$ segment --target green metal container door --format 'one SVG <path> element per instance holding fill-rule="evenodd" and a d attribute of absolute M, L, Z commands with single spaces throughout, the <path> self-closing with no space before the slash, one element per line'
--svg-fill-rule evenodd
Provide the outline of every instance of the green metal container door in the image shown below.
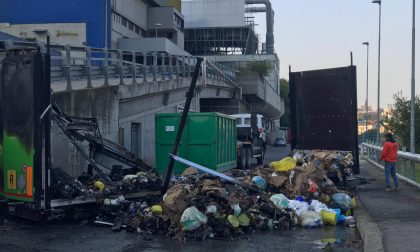
<path fill-rule="evenodd" d="M 192 113 L 188 115 L 186 126 L 179 148 L 178 155 L 189 160 L 214 170 L 222 172 L 230 169 L 236 167 L 236 121 L 229 116 L 218 113 Z M 171 151 L 174 143 L 181 115 L 182 114 L 159 114 L 155 116 L 156 124 L 155 130 L 156 136 L 156 163 L 158 174 L 164 174 L 168 164 L 168 155 Z M 177 163 L 174 168 L 174 174 L 180 174 L 186 167 Z"/>

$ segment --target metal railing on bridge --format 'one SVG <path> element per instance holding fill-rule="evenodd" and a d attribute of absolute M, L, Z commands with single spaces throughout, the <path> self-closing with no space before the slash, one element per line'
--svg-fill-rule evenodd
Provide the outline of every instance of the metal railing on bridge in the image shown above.
<path fill-rule="evenodd" d="M 184 55 L 174 55 L 163 52 L 139 52 L 116 49 L 85 47 L 81 47 L 66 45 L 51 45 L 51 79 L 53 90 L 56 91 L 69 90 L 114 85 L 134 84 L 191 77 L 196 63 L 196 57 Z M 235 88 L 239 87 L 234 81 L 236 77 L 235 72 L 227 67 L 204 59 L 202 66 L 201 73 L 204 83 L 207 83 L 207 78 L 215 80 L 222 80 Z M 42 43 L 6 41 L 0 41 L 6 49 L 22 46 L 27 47 L 38 47 L 42 50 L 46 50 L 46 44 Z"/>
<path fill-rule="evenodd" d="M 398 151 L 397 173 L 400 178 L 410 184 L 420 189 L 420 154 L 413 154 L 408 152 L 402 151 Z M 382 151 L 382 146 L 378 146 L 371 143 L 363 143 L 360 145 L 361 149 L 361 156 L 367 159 L 371 163 L 380 168 L 384 168 L 379 158 Z"/>

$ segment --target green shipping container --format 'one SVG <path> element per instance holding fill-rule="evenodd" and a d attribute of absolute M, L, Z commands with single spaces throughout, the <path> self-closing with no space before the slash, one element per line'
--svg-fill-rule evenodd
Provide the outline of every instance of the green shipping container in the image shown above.
<path fill-rule="evenodd" d="M 178 156 L 217 171 L 223 172 L 236 167 L 236 121 L 228 115 L 217 113 L 189 113 L 180 144 L 178 148 Z M 157 170 L 160 175 L 164 175 L 168 165 L 168 158 L 169 154 L 172 150 L 175 140 L 181 117 L 181 113 L 174 113 L 170 114 L 158 114 L 155 116 L 156 162 Z M 186 166 L 175 162 L 174 173 L 178 174 L 182 173 Z"/>

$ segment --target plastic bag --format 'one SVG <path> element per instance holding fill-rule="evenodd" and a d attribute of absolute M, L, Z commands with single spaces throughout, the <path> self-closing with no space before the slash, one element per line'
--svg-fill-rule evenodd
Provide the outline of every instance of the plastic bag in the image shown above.
<path fill-rule="evenodd" d="M 238 228 L 240 225 L 240 221 L 237 219 L 239 218 L 233 215 L 229 215 L 227 219 L 228 219 L 229 223 L 235 228 Z"/>
<path fill-rule="evenodd" d="M 244 213 L 243 213 L 239 215 L 238 218 L 238 219 L 240 226 L 244 226 L 245 227 L 250 225 L 250 220 L 248 216 Z"/>
<path fill-rule="evenodd" d="M 193 205 L 193 207 L 186 208 L 181 217 L 181 223 L 183 230 L 192 231 L 198 228 L 203 224 L 207 224 L 208 218 L 195 207 Z"/>
<path fill-rule="evenodd" d="M 299 217 L 301 221 L 302 227 L 307 228 L 315 228 L 322 227 L 323 225 L 323 223 L 322 218 L 320 214 L 315 212 L 316 211 L 305 211 L 307 212 L 303 212 L 300 217 Z"/>
<path fill-rule="evenodd" d="M 215 205 L 208 205 L 206 209 L 206 214 L 212 214 L 216 215 L 217 213 L 217 206 Z"/>
<path fill-rule="evenodd" d="M 231 204 L 233 205 L 229 205 L 231 206 L 232 210 L 234 210 L 234 214 L 235 216 L 239 216 L 241 213 L 242 209 L 241 209 L 239 204 Z"/>
<path fill-rule="evenodd" d="M 295 210 L 296 214 L 299 216 L 304 212 L 308 211 L 309 206 L 308 203 L 304 202 L 305 201 L 301 202 L 296 200 L 291 200 L 289 201 L 289 205 L 288 207 L 294 210 Z"/>
<path fill-rule="evenodd" d="M 332 195 L 332 200 L 333 198 L 334 203 L 336 203 L 341 210 L 345 212 L 346 211 L 350 209 L 351 209 L 352 203 L 352 198 L 346 194 L 344 193 L 337 193 Z"/>
<path fill-rule="evenodd" d="M 310 206 L 310 210 L 312 210 L 318 213 L 319 213 L 323 210 L 331 212 L 335 212 L 333 210 L 328 208 L 325 204 L 317 200 L 312 200 Z"/>
<path fill-rule="evenodd" d="M 276 172 L 286 172 L 292 170 L 296 167 L 296 160 L 290 157 L 287 157 L 279 161 L 270 163 L 269 166 L 274 168 Z"/>
<path fill-rule="evenodd" d="M 161 215 L 163 214 L 163 210 L 161 206 L 159 205 L 153 205 L 151 208 L 151 212 L 156 215 Z"/>
<path fill-rule="evenodd" d="M 337 223 L 337 214 L 334 212 L 327 211 L 323 210 L 321 210 L 320 213 L 322 220 L 325 225 L 331 225 L 335 226 Z"/>
<path fill-rule="evenodd" d="M 316 193 L 318 189 L 318 186 L 313 180 L 309 179 L 308 178 L 309 190 L 311 193 Z"/>
<path fill-rule="evenodd" d="M 282 194 L 275 194 L 270 197 L 270 201 L 272 201 L 278 208 L 283 209 L 288 208 L 289 204 L 289 199 L 285 196 Z"/>
<path fill-rule="evenodd" d="M 252 178 L 252 183 L 257 187 L 260 189 L 265 190 L 267 189 L 267 182 L 263 177 L 259 176 L 256 176 Z"/>

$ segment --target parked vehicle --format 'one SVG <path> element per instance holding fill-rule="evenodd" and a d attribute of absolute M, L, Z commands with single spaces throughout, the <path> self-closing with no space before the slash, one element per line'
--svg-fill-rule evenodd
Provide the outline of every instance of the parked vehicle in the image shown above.
<path fill-rule="evenodd" d="M 286 147 L 287 145 L 287 143 L 285 139 L 283 138 L 276 138 L 275 143 L 274 141 L 274 146 L 278 147 L 278 146 L 282 147 Z"/>
<path fill-rule="evenodd" d="M 259 165 L 263 164 L 264 160 L 265 153 L 266 147 L 266 132 L 264 126 L 264 119 L 262 115 L 254 114 L 236 114 L 231 116 L 236 119 L 237 123 L 237 164 L 238 168 L 247 169 L 251 169 L 251 162 L 252 158 L 256 158 Z"/>

